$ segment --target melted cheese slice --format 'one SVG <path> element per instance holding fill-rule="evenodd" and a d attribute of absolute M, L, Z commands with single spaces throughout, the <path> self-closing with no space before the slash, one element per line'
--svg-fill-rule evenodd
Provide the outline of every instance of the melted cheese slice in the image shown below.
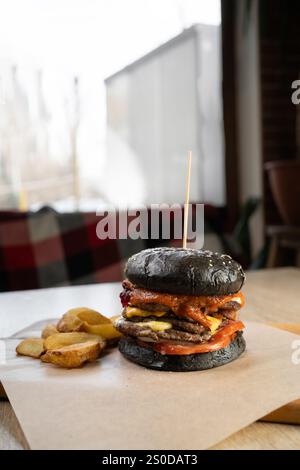
<path fill-rule="evenodd" d="M 135 323 L 140 326 L 144 326 L 148 327 L 153 331 L 157 332 L 164 331 L 168 329 L 172 328 L 172 324 L 168 322 L 158 321 L 150 321 L 146 322 L 141 322 Z"/>
<path fill-rule="evenodd" d="M 135 307 L 127 307 L 126 310 L 126 314 L 127 318 L 130 318 L 136 316 L 146 317 L 151 316 L 161 317 L 167 313 L 164 311 L 153 311 L 155 312 L 145 310 Z"/>
<path fill-rule="evenodd" d="M 222 321 L 222 319 L 217 318 L 210 316 L 207 315 L 206 318 L 209 319 L 210 323 L 210 330 L 213 335 L 219 327 Z"/>

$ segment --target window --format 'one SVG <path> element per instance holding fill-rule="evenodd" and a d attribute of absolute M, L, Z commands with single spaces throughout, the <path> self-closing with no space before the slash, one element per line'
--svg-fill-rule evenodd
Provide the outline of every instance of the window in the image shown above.
<path fill-rule="evenodd" d="M 126 81 L 122 74 L 114 74 L 176 36 L 197 23 L 215 25 L 220 23 L 220 0 L 93 0 L 43 0 L 25 0 L 21 2 L 11 0 L 2 7 L 0 25 L 0 208 L 38 208 L 47 203 L 62 211 L 80 209 L 93 210 L 101 204 L 128 202 L 138 204 L 142 202 L 166 202 L 176 196 L 176 191 L 162 191 L 168 184 L 174 187 L 180 167 L 176 170 L 173 165 L 189 150 L 188 143 L 196 147 L 195 139 L 206 145 L 201 136 L 208 122 L 200 118 L 201 126 L 191 133 L 192 125 L 198 126 L 198 120 L 193 121 L 193 113 L 205 110 L 201 103 L 196 106 L 191 94 L 185 108 L 185 120 L 190 119 L 189 126 L 180 126 L 181 118 L 170 123 L 167 111 L 151 121 L 153 127 L 145 133 L 142 126 L 150 126 L 150 115 L 142 122 L 143 110 L 150 106 L 146 99 L 141 101 L 138 94 L 129 100 L 126 90 L 128 81 L 136 80 L 136 92 L 145 81 L 145 86 L 157 86 L 151 80 L 151 70 L 146 71 L 147 63 Z M 166 76 L 157 85 L 170 93 L 161 93 L 159 106 L 171 111 L 173 78 L 172 69 L 180 58 L 180 51 L 170 48 L 170 55 L 165 57 Z M 208 173 L 223 167 L 219 162 L 213 162 L 206 157 L 201 160 L 202 169 L 195 173 L 194 198 L 202 199 L 208 192 L 203 188 L 208 184 L 203 175 L 203 165 L 209 167 Z M 130 103 L 131 120 L 120 121 L 117 129 L 110 123 L 120 117 L 120 109 L 114 115 L 111 106 L 118 94 L 125 108 Z M 138 141 L 148 135 L 149 162 L 154 172 L 148 172 L 144 150 Z M 184 59 L 193 51 L 184 41 L 178 44 Z M 195 64 L 190 61 L 190 79 L 199 85 L 201 81 L 192 68 Z M 157 163 L 151 157 L 151 146 L 161 147 L 156 155 Z M 160 154 L 166 157 L 160 166 Z M 184 78 L 177 86 L 184 87 Z M 220 114 L 214 123 L 220 124 Z M 220 75 L 217 80 L 220 86 Z"/>

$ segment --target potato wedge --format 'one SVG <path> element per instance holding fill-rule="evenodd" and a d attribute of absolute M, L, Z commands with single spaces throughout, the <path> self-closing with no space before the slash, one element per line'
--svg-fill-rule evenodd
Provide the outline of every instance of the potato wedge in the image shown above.
<path fill-rule="evenodd" d="M 53 350 L 65 347 L 71 345 L 80 343 L 84 343 L 90 341 L 94 341 L 98 342 L 101 346 L 105 347 L 105 340 L 97 335 L 92 335 L 85 332 L 70 332 L 66 333 L 58 333 L 48 337 L 44 341 L 44 345 L 46 350 Z"/>
<path fill-rule="evenodd" d="M 43 355 L 41 357 L 41 361 L 54 364 L 64 368 L 76 368 L 82 366 L 86 362 L 90 362 L 95 361 L 99 357 L 101 352 L 104 347 L 97 341 L 89 341 L 82 343 L 77 343 L 57 349 L 49 350 Z"/>
<path fill-rule="evenodd" d="M 18 346 L 17 345 L 16 351 L 19 355 L 23 355 L 28 356 L 35 358 L 39 358 L 45 351 L 44 340 L 41 338 L 29 338 L 21 341 Z"/>
<path fill-rule="evenodd" d="M 83 331 L 83 323 L 86 322 L 92 325 L 105 324 L 110 323 L 110 319 L 104 316 L 95 310 L 83 307 L 78 307 L 80 308 L 75 308 L 68 311 L 63 315 L 62 319 L 58 322 L 57 327 L 58 331 L 62 332 Z"/>
<path fill-rule="evenodd" d="M 41 337 L 45 339 L 50 336 L 55 334 L 59 332 L 54 324 L 47 324 L 42 331 L 41 336 Z"/>
<path fill-rule="evenodd" d="M 81 320 L 75 315 L 71 313 L 67 312 L 58 322 L 56 327 L 59 332 L 73 332 L 80 331 L 83 324 L 83 321 Z"/>
<path fill-rule="evenodd" d="M 84 330 L 88 333 L 98 335 L 107 340 L 111 340 L 119 338 L 122 336 L 120 332 L 114 327 L 113 323 L 104 324 L 98 325 L 89 325 L 89 324 L 85 322 L 83 326 Z"/>
<path fill-rule="evenodd" d="M 107 324 L 110 323 L 110 319 L 104 316 L 100 313 L 94 310 L 86 308 L 83 308 L 77 313 L 77 317 L 81 320 L 91 325 Z"/>

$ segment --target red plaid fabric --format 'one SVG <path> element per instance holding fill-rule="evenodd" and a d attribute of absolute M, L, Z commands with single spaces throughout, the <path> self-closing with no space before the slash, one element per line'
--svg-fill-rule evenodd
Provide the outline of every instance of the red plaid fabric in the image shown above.
<path fill-rule="evenodd" d="M 19 213 L 15 212 L 0 212 L 0 291 L 7 291 L 42 288 L 56 286 L 83 284 L 98 282 L 120 281 L 123 276 L 123 270 L 126 259 L 134 253 L 145 248 L 145 243 L 141 240 L 100 240 L 96 234 L 96 227 L 100 217 L 90 213 L 76 213 L 64 214 L 58 213 L 50 208 L 44 208 L 38 212 Z"/>
<path fill-rule="evenodd" d="M 171 240 L 163 240 L 161 236 L 157 239 L 151 239 L 150 210 L 148 214 L 148 221 L 149 239 L 145 240 L 119 239 L 110 239 L 102 240 L 97 237 L 96 228 L 100 217 L 92 213 L 58 213 L 49 207 L 45 207 L 39 211 L 23 213 L 15 212 L 0 212 L 0 291 L 10 291 L 102 282 L 122 281 L 124 264 L 129 256 L 145 248 L 164 245 L 181 246 L 181 240 L 173 240 L 174 230 L 174 214 L 171 213 L 171 227 L 170 234 Z M 207 206 L 207 227 L 212 219 L 210 206 Z M 180 207 L 181 217 L 183 223 L 183 211 Z M 190 216 L 194 217 L 193 209 Z"/>

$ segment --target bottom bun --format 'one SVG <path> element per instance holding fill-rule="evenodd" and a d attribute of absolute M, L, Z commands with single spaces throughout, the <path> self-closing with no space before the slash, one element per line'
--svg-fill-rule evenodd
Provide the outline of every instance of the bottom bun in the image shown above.
<path fill-rule="evenodd" d="M 188 355 L 163 355 L 149 347 L 140 346 L 134 338 L 130 337 L 124 337 L 119 340 L 119 351 L 129 360 L 145 367 L 152 369 L 164 371 L 174 371 L 181 372 L 205 370 L 224 365 L 238 358 L 244 352 L 246 345 L 242 332 L 238 332 L 234 340 L 226 347 L 213 352 L 192 354 Z"/>

